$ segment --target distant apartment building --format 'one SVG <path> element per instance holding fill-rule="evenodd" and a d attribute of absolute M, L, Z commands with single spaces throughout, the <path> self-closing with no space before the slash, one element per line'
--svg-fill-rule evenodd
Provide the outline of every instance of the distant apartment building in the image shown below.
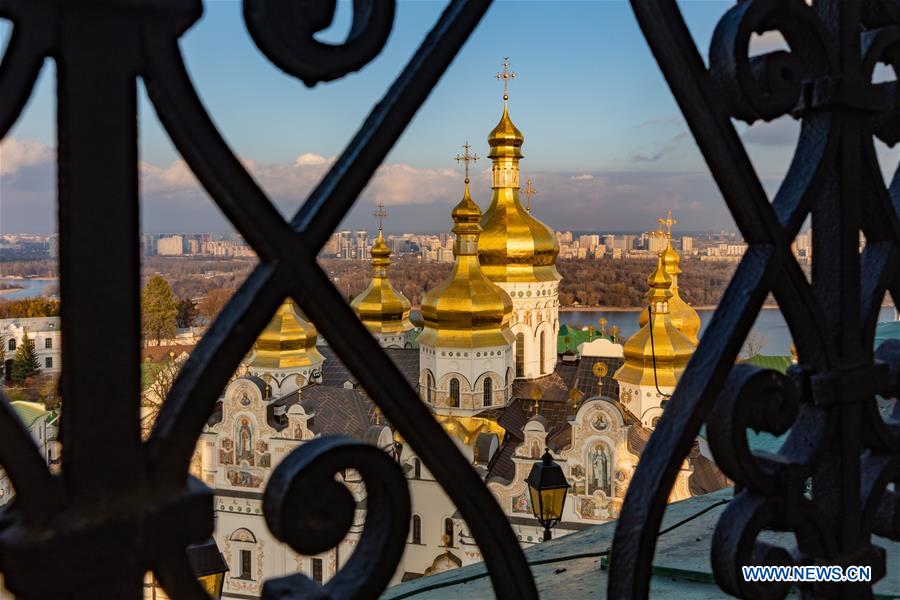
<path fill-rule="evenodd" d="M 566 232 L 556 232 L 556 237 L 559 243 L 569 243 L 573 242 L 573 234 L 570 230 Z"/>
<path fill-rule="evenodd" d="M 645 248 L 652 254 L 658 254 L 664 250 L 667 242 L 666 238 L 658 235 L 651 235 L 646 237 L 646 244 Z"/>
<path fill-rule="evenodd" d="M 452 249 L 448 249 L 443 247 L 441 247 L 436 250 L 436 258 L 437 262 L 441 262 L 452 263 L 454 260 L 454 255 Z"/>
<path fill-rule="evenodd" d="M 682 254 L 688 254 L 693 252 L 694 245 L 694 241 L 692 237 L 688 236 L 683 236 L 681 239 L 681 248 Z"/>
<path fill-rule="evenodd" d="M 157 254 L 160 256 L 179 256 L 185 254 L 185 238 L 181 235 L 174 235 L 160 238 L 157 242 Z"/>
<path fill-rule="evenodd" d="M 583 248 L 590 249 L 600 244 L 600 236 L 597 234 L 591 234 L 587 235 L 580 235 L 578 240 L 579 244 L 579 247 Z"/>

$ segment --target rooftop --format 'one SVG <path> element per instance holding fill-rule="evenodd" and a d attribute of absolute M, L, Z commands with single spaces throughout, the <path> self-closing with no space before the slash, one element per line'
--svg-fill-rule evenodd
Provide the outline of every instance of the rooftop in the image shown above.
<path fill-rule="evenodd" d="M 734 491 L 729 488 L 669 505 L 663 520 L 657 544 L 650 587 L 650 596 L 662 598 L 689 598 L 693 600 L 720 600 L 725 595 L 714 583 L 709 555 L 710 542 L 716 524 Z M 536 545 L 524 551 L 541 597 L 574 598 L 605 598 L 607 590 L 606 554 L 610 548 L 617 521 L 591 527 L 555 540 Z M 408 598 L 431 600 L 470 598 L 486 599 L 495 597 L 484 564 L 480 563 L 400 584 L 389 589 L 381 596 L 385 600 L 400 600 Z M 873 542 L 887 550 L 887 575 L 874 586 L 875 598 L 900 598 L 900 543 L 876 537 Z M 766 533 L 766 541 L 773 543 L 783 540 L 787 547 L 791 546 L 790 533 Z M 800 597 L 796 591 L 788 597 Z"/>

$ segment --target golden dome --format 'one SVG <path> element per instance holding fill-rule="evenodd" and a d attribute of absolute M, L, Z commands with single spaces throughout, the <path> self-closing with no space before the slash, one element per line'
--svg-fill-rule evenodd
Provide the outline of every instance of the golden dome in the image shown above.
<path fill-rule="evenodd" d="M 690 339 L 676 328 L 669 315 L 668 303 L 673 296 L 671 288 L 672 279 L 665 267 L 663 253 L 660 253 L 656 269 L 648 279 L 650 288 L 648 298 L 653 317 L 652 324 L 648 321 L 624 345 L 625 362 L 614 375 L 615 379 L 622 383 L 645 386 L 674 387 L 693 353 L 695 346 Z"/>
<path fill-rule="evenodd" d="M 452 211 L 454 223 L 453 232 L 456 236 L 454 247 L 455 263 L 450 277 L 427 293 L 422 301 L 421 310 L 424 326 L 422 333 L 418 339 L 420 345 L 437 347 L 470 348 L 508 345 L 513 342 L 513 335 L 508 326 L 513 304 L 508 294 L 490 281 L 482 272 L 476 250 L 479 236 L 481 211 L 471 198 L 467 181 L 463 199 Z"/>
<path fill-rule="evenodd" d="M 434 415 L 448 435 L 459 440 L 464 444 L 469 446 L 473 445 L 481 433 L 494 433 L 501 439 L 506 430 L 495 421 L 495 420 L 476 416 L 466 417 L 459 417 L 451 415 Z"/>
<path fill-rule="evenodd" d="M 440 423 L 447 434 L 452 437 L 457 439 L 467 445 L 469 441 L 469 433 L 463 425 L 454 417 L 448 417 L 441 421 Z"/>
<path fill-rule="evenodd" d="M 489 156 L 492 160 L 492 201 L 482 220 L 483 231 L 479 240 L 478 251 L 483 273 L 494 282 L 526 282 L 557 281 L 561 278 L 555 266 L 559 248 L 555 236 L 548 227 L 525 210 L 519 198 L 519 170 L 518 161 L 522 158 L 521 147 L 524 140 L 523 135 L 510 119 L 505 101 L 504 110 L 500 121 L 490 134 L 487 140 L 491 148 Z"/>
<path fill-rule="evenodd" d="M 502 158 L 500 157 L 518 159 L 522 158 L 521 147 L 524 141 L 524 137 L 520 130 L 516 127 L 509 117 L 507 104 L 504 102 L 504 107 L 503 114 L 500 121 L 490 133 L 488 137 L 488 142 L 491 149 L 489 153 L 488 157 L 492 159 Z"/>
<path fill-rule="evenodd" d="M 674 325 L 683 334 L 696 346 L 698 342 L 698 336 L 701 325 L 701 320 L 696 310 L 680 297 L 678 285 L 678 276 L 683 272 L 680 268 L 680 255 L 672 248 L 671 240 L 667 239 L 666 248 L 661 252 L 665 269 L 672 281 L 671 287 L 672 297 L 668 300 L 669 317 Z M 648 321 L 647 311 L 642 311 L 639 320 L 639 324 L 642 328 Z"/>
<path fill-rule="evenodd" d="M 351 302 L 351 306 L 365 326 L 373 333 L 401 333 L 413 329 L 413 324 L 409 321 L 410 301 L 394 288 L 387 275 L 387 270 L 390 264 L 390 249 L 384 241 L 382 232 L 379 227 L 379 234 L 371 251 L 373 271 L 373 276 L 368 287 Z"/>
<path fill-rule="evenodd" d="M 303 319 L 293 300 L 289 297 L 281 305 L 269 323 L 257 339 L 254 352 L 250 362 L 250 367 L 265 368 L 288 368 L 309 366 L 323 362 L 324 358 L 316 349 L 317 332 L 313 324 Z"/>

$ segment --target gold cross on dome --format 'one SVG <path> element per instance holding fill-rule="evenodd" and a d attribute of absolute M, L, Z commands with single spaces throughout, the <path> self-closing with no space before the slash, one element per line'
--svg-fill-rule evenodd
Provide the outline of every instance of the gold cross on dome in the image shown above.
<path fill-rule="evenodd" d="M 478 160 L 477 154 L 470 154 L 469 151 L 471 147 L 466 140 L 466 143 L 462 146 L 464 149 L 464 155 L 457 154 L 455 158 L 456 162 L 463 162 L 465 169 L 465 182 L 469 184 L 469 162 L 472 161 L 473 162 Z"/>
<path fill-rule="evenodd" d="M 378 201 L 380 202 L 376 205 L 378 209 L 372 214 L 377 218 L 378 222 L 378 227 L 380 233 L 383 227 L 383 219 L 388 216 L 388 212 L 385 209 L 383 202 Z"/>
<path fill-rule="evenodd" d="M 508 101 L 508 83 L 510 79 L 514 79 L 517 75 L 516 73 L 509 70 L 509 57 L 504 57 L 503 67 L 503 71 L 497 73 L 496 78 L 503 81 L 504 89 L 504 93 L 503 97 L 504 101 Z"/>
<path fill-rule="evenodd" d="M 526 185 L 522 192 L 527 198 L 526 209 L 529 212 L 531 212 L 531 201 L 532 197 L 538 195 L 538 191 L 533 188 L 533 182 L 530 178 L 526 180 Z"/>
<path fill-rule="evenodd" d="M 671 229 L 673 225 L 677 224 L 677 220 L 672 219 L 672 215 L 671 210 L 667 210 L 665 218 L 661 217 L 657 220 L 660 225 L 660 233 L 662 233 L 662 227 L 666 228 L 665 234 L 667 238 L 671 238 Z"/>

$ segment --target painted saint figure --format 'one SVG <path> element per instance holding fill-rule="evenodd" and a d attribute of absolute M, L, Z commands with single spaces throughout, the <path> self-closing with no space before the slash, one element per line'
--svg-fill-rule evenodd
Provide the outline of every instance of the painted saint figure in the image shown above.
<path fill-rule="evenodd" d="M 592 494 L 597 490 L 602 490 L 607 496 L 611 495 L 609 469 L 609 458 L 603 446 L 598 444 L 588 454 L 589 477 L 587 493 Z"/>
<path fill-rule="evenodd" d="M 252 466 L 254 456 L 253 451 L 252 434 L 248 419 L 246 417 L 241 419 L 240 425 L 237 432 L 237 454 L 236 459 L 238 463 L 242 460 L 248 460 Z"/>

